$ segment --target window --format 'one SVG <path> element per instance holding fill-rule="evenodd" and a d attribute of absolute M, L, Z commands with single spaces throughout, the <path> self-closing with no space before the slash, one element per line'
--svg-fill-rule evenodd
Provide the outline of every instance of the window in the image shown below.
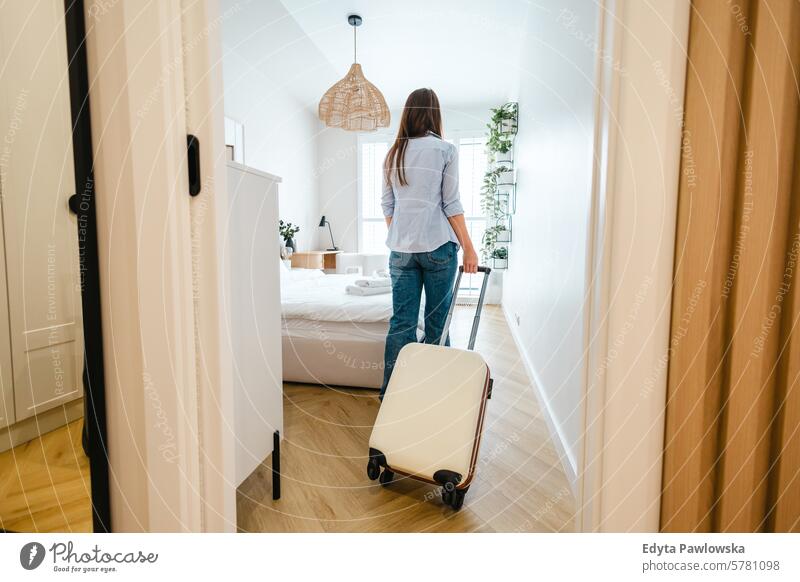
<path fill-rule="evenodd" d="M 382 183 L 383 177 L 383 163 L 389 146 L 388 135 L 385 141 L 371 141 L 361 143 L 359 161 L 360 171 L 359 229 L 358 233 L 359 253 L 388 253 L 385 241 L 388 233 L 381 206 Z"/>
<path fill-rule="evenodd" d="M 459 184 L 461 200 L 465 213 L 465 219 L 470 237 L 480 258 L 480 250 L 487 221 L 481 210 L 480 193 L 487 165 L 486 142 L 484 135 L 465 134 L 458 137 L 459 159 Z M 463 275 L 459 290 L 459 297 L 477 297 L 479 293 L 483 275 Z M 459 262 L 461 262 L 461 252 L 459 252 Z"/>
<path fill-rule="evenodd" d="M 361 137 L 359 161 L 359 253 L 388 253 L 385 243 L 387 231 L 381 205 L 383 161 L 393 138 L 389 135 L 375 134 Z M 477 250 L 480 250 L 483 233 L 486 227 L 486 219 L 482 214 L 480 200 L 480 191 L 487 163 L 485 148 L 485 138 L 480 131 L 448 133 L 448 141 L 456 144 L 459 150 L 459 181 L 460 195 L 470 236 Z M 463 276 L 459 292 L 460 297 L 477 296 L 482 276 Z"/>

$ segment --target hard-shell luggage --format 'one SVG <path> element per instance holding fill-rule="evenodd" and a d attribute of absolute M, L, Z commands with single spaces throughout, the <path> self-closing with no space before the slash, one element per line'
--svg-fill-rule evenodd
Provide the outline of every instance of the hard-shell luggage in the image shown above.
<path fill-rule="evenodd" d="M 473 350 L 488 280 L 491 269 L 487 267 L 478 268 L 484 275 L 467 350 L 444 346 L 463 270 L 460 266 L 440 345 L 412 343 L 403 347 L 398 356 L 370 438 L 367 474 L 371 480 L 379 479 L 382 485 L 390 484 L 397 474 L 442 486 L 443 501 L 456 510 L 460 509 L 475 473 L 487 401 L 490 397 L 492 382 L 488 366 L 481 356 Z"/>

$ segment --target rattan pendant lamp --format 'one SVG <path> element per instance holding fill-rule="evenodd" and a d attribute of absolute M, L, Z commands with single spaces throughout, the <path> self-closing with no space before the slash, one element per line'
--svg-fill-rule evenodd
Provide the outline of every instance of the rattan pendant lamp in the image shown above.
<path fill-rule="evenodd" d="M 381 127 L 388 127 L 390 122 L 390 113 L 385 100 L 380 91 L 364 77 L 360 64 L 358 64 L 356 54 L 356 28 L 362 24 L 362 18 L 357 14 L 348 15 L 348 23 L 353 26 L 354 38 L 354 62 L 345 77 L 332 86 L 323 96 L 319 104 L 318 117 L 329 127 L 337 127 L 349 131 L 371 132 Z"/>

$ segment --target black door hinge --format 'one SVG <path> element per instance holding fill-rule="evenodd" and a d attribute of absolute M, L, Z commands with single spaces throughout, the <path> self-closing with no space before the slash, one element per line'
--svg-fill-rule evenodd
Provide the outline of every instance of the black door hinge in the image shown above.
<path fill-rule="evenodd" d="M 187 138 L 188 177 L 189 179 L 189 195 L 194 196 L 199 194 L 201 190 L 200 163 L 200 144 L 199 140 L 196 136 L 189 134 Z"/>

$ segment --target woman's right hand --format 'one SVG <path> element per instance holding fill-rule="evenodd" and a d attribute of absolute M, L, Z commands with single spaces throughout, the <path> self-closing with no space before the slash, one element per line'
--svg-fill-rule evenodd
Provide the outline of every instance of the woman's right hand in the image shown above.
<path fill-rule="evenodd" d="M 465 273 L 477 273 L 478 261 L 478 256 L 475 250 L 469 235 L 465 219 L 463 214 L 459 214 L 447 218 L 454 231 L 458 240 L 462 247 L 463 251 L 463 269 Z"/>
<path fill-rule="evenodd" d="M 478 256 L 471 244 L 469 247 L 465 247 L 463 251 L 463 269 L 464 273 L 477 273 L 478 261 Z"/>

